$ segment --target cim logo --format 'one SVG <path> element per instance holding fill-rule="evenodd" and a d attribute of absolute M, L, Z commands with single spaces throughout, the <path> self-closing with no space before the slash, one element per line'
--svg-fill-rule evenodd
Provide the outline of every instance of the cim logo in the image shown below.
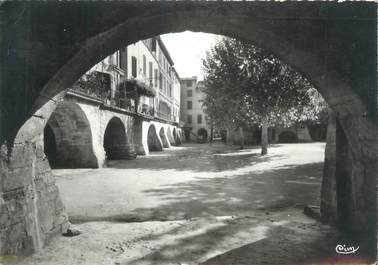
<path fill-rule="evenodd" d="M 336 246 L 335 250 L 337 253 L 345 255 L 352 254 L 358 251 L 359 247 L 359 246 L 356 247 L 352 246 L 340 245 L 340 244 Z"/>

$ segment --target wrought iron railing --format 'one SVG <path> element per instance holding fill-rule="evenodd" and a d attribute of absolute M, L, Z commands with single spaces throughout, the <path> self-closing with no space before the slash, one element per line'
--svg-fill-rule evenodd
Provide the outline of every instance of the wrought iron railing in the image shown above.
<path fill-rule="evenodd" d="M 103 101 L 110 100 L 111 94 L 110 90 L 102 90 L 96 89 L 89 87 L 82 87 L 76 84 L 74 84 L 70 89 L 71 91 L 86 95 L 93 98 Z"/>
<path fill-rule="evenodd" d="M 154 117 L 155 112 L 154 108 L 146 104 L 143 104 L 142 106 L 141 113 L 149 116 Z"/>
<path fill-rule="evenodd" d="M 169 118 L 171 118 L 170 116 L 172 115 L 159 111 L 158 110 L 157 115 L 158 117 L 166 120 L 172 120 Z"/>

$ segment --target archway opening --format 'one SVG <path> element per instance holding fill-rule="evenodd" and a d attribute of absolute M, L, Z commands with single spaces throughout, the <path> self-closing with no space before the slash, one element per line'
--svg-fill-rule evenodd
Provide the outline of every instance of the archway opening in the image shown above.
<path fill-rule="evenodd" d="M 44 150 L 47 157 L 52 168 L 98 168 L 98 161 L 93 151 L 92 134 L 89 122 L 85 114 L 78 104 L 64 101 L 58 105 L 50 117 L 44 129 Z"/>
<path fill-rule="evenodd" d="M 172 146 L 175 146 L 176 144 L 175 138 L 173 137 L 172 132 L 169 126 L 167 129 L 167 136 L 169 141 Z"/>
<path fill-rule="evenodd" d="M 173 130 L 173 137 L 176 144 L 176 145 L 180 145 L 181 144 L 181 140 L 179 134 L 179 132 L 178 134 L 175 127 Z"/>
<path fill-rule="evenodd" d="M 199 130 L 198 128 L 197 135 L 199 139 L 199 140 L 206 141 L 208 136 L 208 133 L 206 129 L 202 128 L 200 128 Z"/>
<path fill-rule="evenodd" d="M 122 121 L 117 117 L 113 117 L 109 122 L 105 130 L 104 137 L 104 141 L 103 145 L 106 155 L 107 160 L 117 160 L 135 158 L 135 152 L 132 152 L 131 147 L 128 143 L 127 139 L 126 130 L 124 125 Z"/>
<path fill-rule="evenodd" d="M 152 151 L 162 151 L 163 149 L 162 143 L 160 141 L 157 135 L 156 129 L 154 125 L 153 124 L 149 126 L 147 137 L 148 150 L 151 152 Z"/>
<path fill-rule="evenodd" d="M 44 152 L 48 159 L 49 163 L 52 168 L 55 168 L 57 165 L 57 152 L 56 141 L 54 132 L 49 124 L 48 123 L 45 127 L 44 132 Z"/>
<path fill-rule="evenodd" d="M 298 138 L 296 134 L 294 132 L 290 131 L 285 131 L 280 133 L 278 138 L 280 143 L 294 143 L 298 142 Z"/>
<path fill-rule="evenodd" d="M 160 130 L 159 135 L 161 140 L 163 144 L 164 149 L 165 148 L 169 148 L 169 146 L 164 130 L 163 126 Z"/>

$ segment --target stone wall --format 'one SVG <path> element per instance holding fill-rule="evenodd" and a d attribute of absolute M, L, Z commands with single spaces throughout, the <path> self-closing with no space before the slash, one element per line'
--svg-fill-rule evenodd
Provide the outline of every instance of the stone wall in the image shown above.
<path fill-rule="evenodd" d="M 18 254 L 28 254 L 44 246 L 52 236 L 66 231 L 69 225 L 67 216 L 65 213 L 53 175 L 43 151 L 43 144 L 42 140 L 36 143 L 16 144 L 12 151 L 12 156 L 8 159 L 3 151 L 1 155 L 0 160 L 2 170 L 1 177 L 2 182 L 0 194 L 0 253 L 11 255 Z"/>
<path fill-rule="evenodd" d="M 337 209 L 336 186 L 336 119 L 335 115 L 332 110 L 328 109 L 328 122 L 325 155 L 322 183 L 321 190 L 321 206 L 320 204 L 321 217 L 324 222 L 335 224 L 337 223 Z"/>

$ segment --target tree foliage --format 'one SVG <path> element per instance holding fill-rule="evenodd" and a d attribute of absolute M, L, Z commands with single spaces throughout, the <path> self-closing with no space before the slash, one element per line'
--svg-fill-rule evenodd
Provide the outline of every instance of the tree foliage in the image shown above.
<path fill-rule="evenodd" d="M 316 90 L 306 79 L 293 69 L 266 51 L 251 44 L 234 39 L 223 38 L 208 52 L 203 62 L 203 67 L 205 74 L 205 97 L 203 101 L 205 111 L 212 123 L 221 128 L 235 128 L 255 124 L 262 126 L 273 126 L 277 124 L 289 126 L 296 122 L 317 119 L 325 104 L 321 96 Z"/>

